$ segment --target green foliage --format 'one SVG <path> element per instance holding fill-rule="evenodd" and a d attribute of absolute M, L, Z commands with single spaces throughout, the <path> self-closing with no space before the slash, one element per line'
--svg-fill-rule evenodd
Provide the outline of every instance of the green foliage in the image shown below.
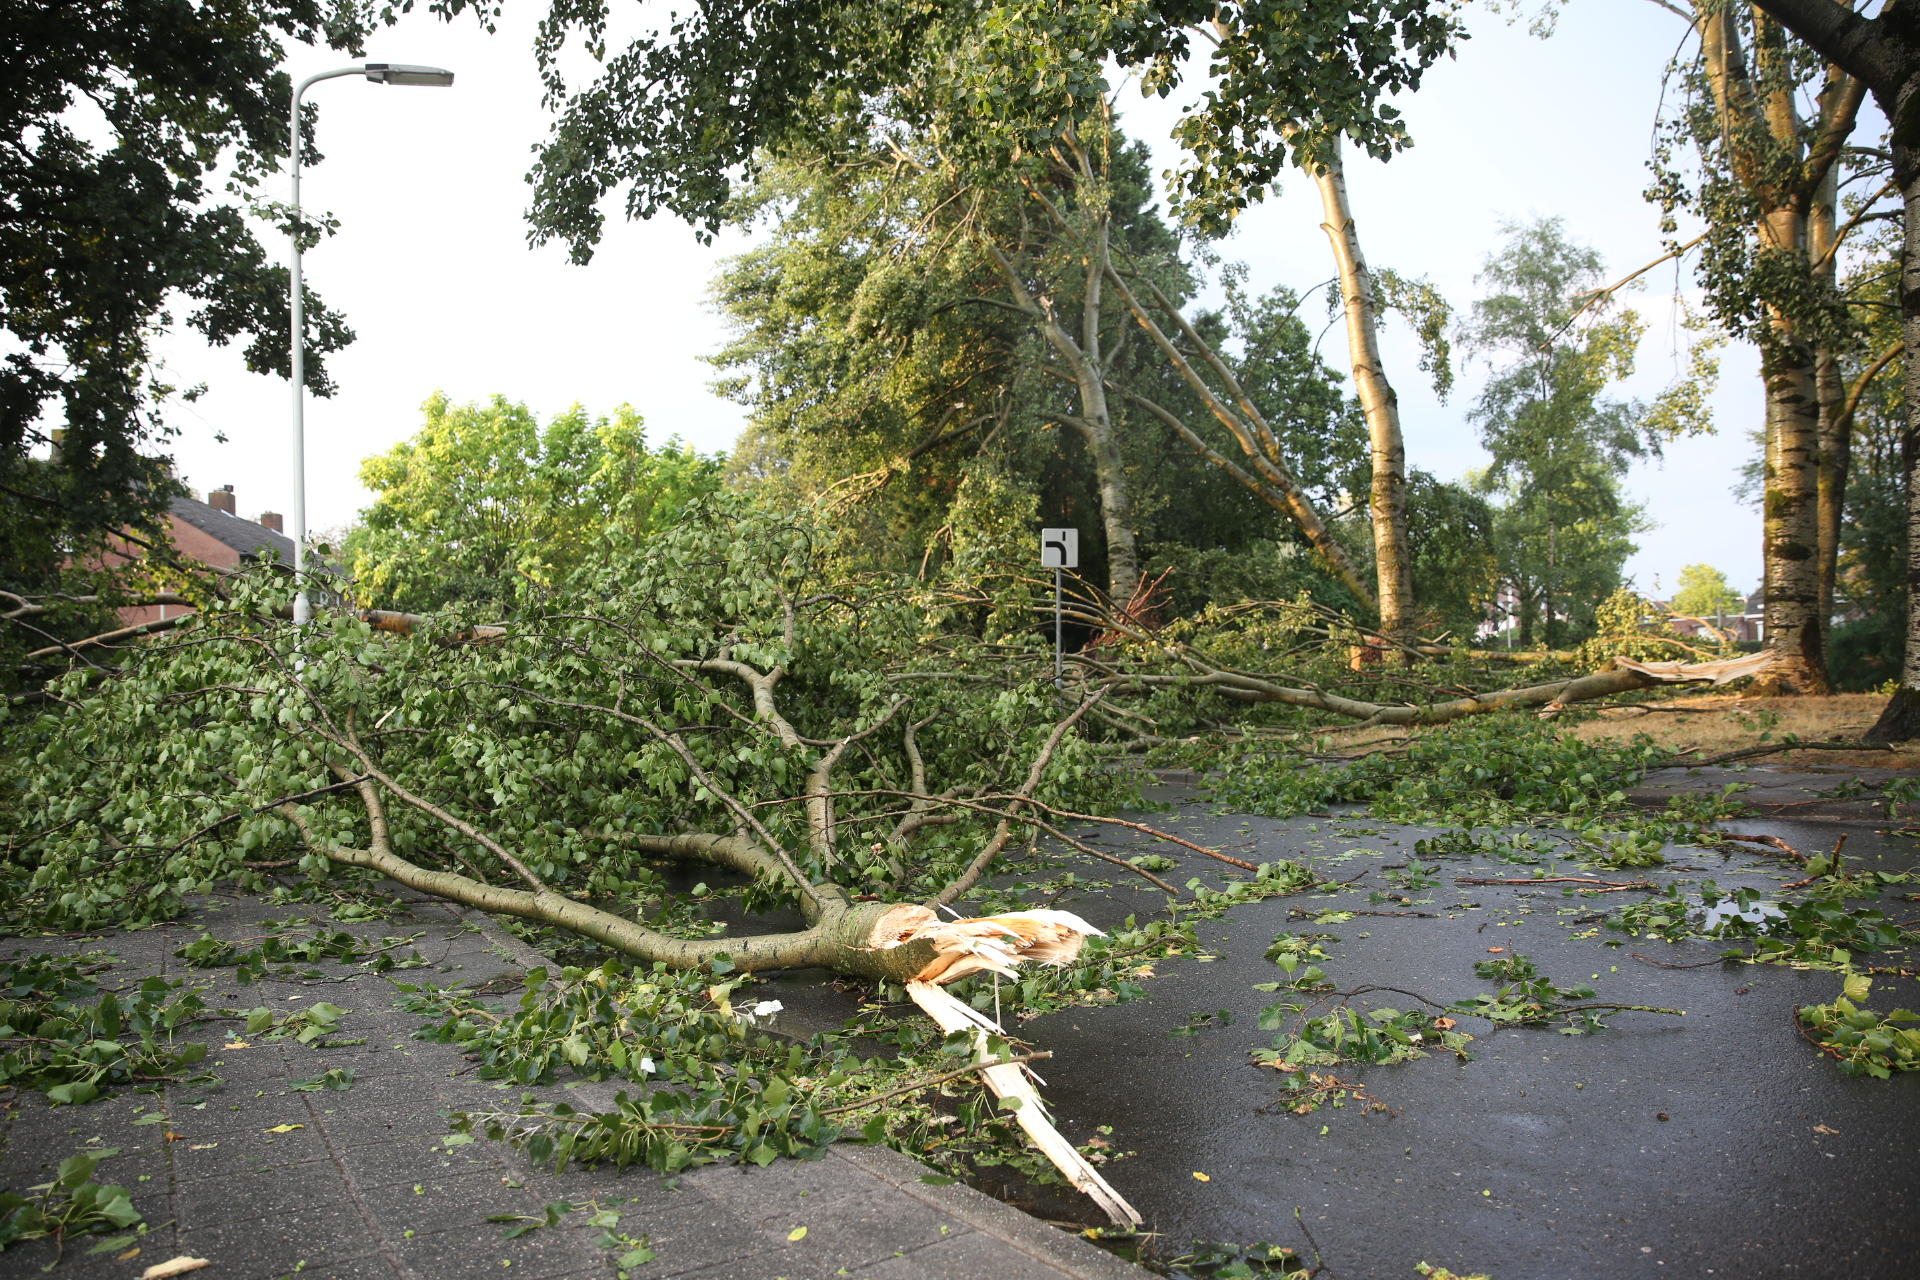
<path fill-rule="evenodd" d="M 1209 1280 L 1255 1280 L 1259 1277 L 1311 1274 L 1312 1269 L 1292 1249 L 1263 1242 L 1244 1245 L 1224 1242 L 1194 1241 L 1189 1250 L 1166 1261 L 1173 1275 L 1205 1277 Z"/>
<path fill-rule="evenodd" d="M 1200 950 L 1192 920 L 1153 919 L 1142 922 L 1130 915 L 1119 925 L 1087 940 L 1076 960 L 1066 965 L 1033 967 L 997 989 L 984 983 L 975 987 L 974 1006 L 991 1010 L 996 999 L 1016 1005 L 1024 1012 L 1039 1014 L 1076 1006 L 1103 1005 L 1130 1001 L 1145 995 L 1141 980 L 1152 975 L 1154 962 L 1167 957 L 1194 953 Z"/>
<path fill-rule="evenodd" d="M 1843 519 L 1840 524 L 1834 584 L 1834 606 L 1841 619 L 1828 636 L 1828 672 L 1837 689 L 1866 692 L 1899 677 L 1905 647 L 1908 588 L 1906 554 L 1908 506 L 1905 478 L 1909 431 L 1900 375 L 1901 362 L 1895 359 L 1863 388 L 1852 421 Z M 1865 332 L 1860 348 L 1842 353 L 1839 372 L 1850 389 L 1856 386 L 1871 362 L 1901 340 L 1898 276 L 1884 265 L 1899 253 L 1899 239 L 1891 227 L 1862 247 L 1862 261 L 1844 282 L 1844 292 L 1853 301 Z"/>
<path fill-rule="evenodd" d="M 266 580 L 238 583 L 235 598 L 198 614 L 165 642 L 138 650 L 116 676 L 76 672 L 32 727 L 35 766 L 16 775 L 19 836 L 4 867 L 16 911 L 69 928 L 172 918 L 187 895 L 230 879 L 260 884 L 250 862 L 295 858 L 298 876 L 322 888 L 367 883 L 327 853 L 366 846 L 370 817 L 358 791 L 339 785 L 348 725 L 395 784 L 474 825 L 554 888 L 652 915 L 673 897 L 654 862 L 627 849 L 627 834 L 732 831 L 738 812 L 691 769 L 753 811 L 810 875 L 908 899 L 941 886 L 978 851 L 995 819 L 969 810 L 922 832 L 897 868 L 857 839 L 833 867 L 811 852 L 801 792 L 814 749 L 784 744 L 741 686 L 723 675 L 696 679 L 689 666 L 718 656 L 780 670 L 780 708 L 801 734 L 830 740 L 895 713 L 929 721 L 916 734 L 927 776 L 947 786 L 997 794 L 1025 773 L 1060 715 L 1047 654 L 1031 636 L 994 648 L 943 634 L 935 618 L 951 602 L 910 582 L 828 577 L 817 530 L 723 497 L 699 508 L 631 556 L 596 566 L 599 578 L 494 643 L 460 644 L 452 618 L 403 637 L 377 632 L 352 615 L 326 614 L 299 632 L 269 618 L 286 588 Z M 897 813 L 912 779 L 896 728 L 839 764 L 838 822 L 850 833 Z M 413 803 L 389 800 L 384 829 L 397 856 L 464 874 L 518 874 Z M 1036 799 L 1080 810 L 1123 802 L 1135 783 L 1107 768 L 1092 743 L 1069 735 L 1041 780 Z M 791 885 L 764 882 L 755 909 L 791 899 Z M 685 725 L 684 757 L 661 735 Z"/>
<path fill-rule="evenodd" d="M 1449 633 L 1466 639 L 1475 635 L 1500 584 L 1499 548 L 1495 540 L 1499 515 L 1484 497 L 1465 485 L 1441 481 L 1415 467 L 1406 476 L 1407 525 L 1412 534 L 1414 597 L 1433 634 Z"/>
<path fill-rule="evenodd" d="M 1190 879 L 1185 886 L 1191 894 L 1189 911 L 1198 916 L 1218 916 L 1231 907 L 1242 903 L 1295 894 L 1322 884 L 1321 877 L 1304 865 L 1285 859 L 1260 863 L 1253 877 L 1229 876 L 1217 890 L 1198 878 Z"/>
<path fill-rule="evenodd" d="M 1673 611 L 1712 623 L 1719 615 L 1738 614 L 1744 611 L 1744 597 L 1734 590 L 1720 570 L 1704 563 L 1684 565 L 1679 573 L 1671 604 Z"/>
<path fill-rule="evenodd" d="M 1414 855 L 1424 857 L 1453 856 L 1531 865 L 1540 863 L 1553 849 L 1552 843 L 1532 833 L 1495 830 L 1479 831 L 1472 826 L 1442 832 L 1438 835 L 1417 840 L 1413 847 Z"/>
<path fill-rule="evenodd" d="M 1195 217 L 1219 224 L 1252 201 L 1289 165 L 1343 135 L 1378 159 L 1407 144 L 1399 113 L 1383 98 L 1412 88 L 1460 34 L 1454 10 L 1438 3 L 1276 5 L 1261 0 L 1221 6 L 1185 0 L 1150 0 L 1118 6 L 1038 4 L 1025 0 L 961 5 L 929 2 L 887 12 L 866 7 L 704 0 L 670 26 L 608 48 L 606 12 L 597 6 L 560 10 L 543 27 L 536 51 L 557 120 L 532 174 L 536 232 L 568 242 L 577 261 L 592 255 L 612 193 L 629 217 L 649 217 L 664 209 L 711 230 L 759 154 L 830 142 L 862 127 L 877 101 L 893 96 L 907 130 L 955 150 L 1015 151 L 1057 138 L 1058 121 L 1093 112 L 1114 89 L 1105 76 L 1108 57 L 1141 73 L 1143 92 L 1164 97 L 1200 66 L 1190 58 L 1193 29 L 1204 26 L 1210 35 L 1209 91 L 1178 130 L 1193 160 L 1175 181 Z M 588 84 L 567 80 L 576 41 L 606 69 Z M 916 96 L 937 86 L 950 111 L 913 110 Z M 470 0 L 449 0 L 435 9 L 448 16 L 486 10 Z M 1298 135 L 1274 128 L 1275 120 L 1297 122 Z"/>
<path fill-rule="evenodd" d="M 72 1237 L 141 1228 L 137 1233 L 112 1236 L 88 1249 L 89 1256 L 127 1249 L 146 1232 L 142 1213 L 132 1204 L 128 1191 L 120 1185 L 95 1183 L 94 1175 L 100 1162 L 119 1154 L 117 1148 L 91 1148 L 62 1160 L 52 1181 L 30 1187 L 27 1196 L 0 1190 L 0 1252 L 18 1241 L 52 1237 L 60 1245 Z"/>
<path fill-rule="evenodd" d="M 1628 588 L 1622 588 L 1613 592 L 1593 611 L 1593 634 L 1576 651 L 1575 663 L 1596 667 L 1617 655 L 1641 661 L 1661 661 L 1698 659 L 1699 649 L 1682 641 L 1657 604 Z"/>
<path fill-rule="evenodd" d="M 1902 1024 L 1920 1024 L 1920 1014 L 1908 1009 L 1895 1009 L 1883 1015 L 1862 1006 L 1871 995 L 1872 981 L 1867 975 L 1848 974 L 1843 981 L 1843 992 L 1831 1004 L 1803 1006 L 1797 1012 L 1797 1019 L 1814 1042 L 1840 1061 L 1843 1072 L 1886 1079 L 1896 1072 L 1920 1070 L 1920 1027 Z"/>
<path fill-rule="evenodd" d="M 638 1163 L 668 1173 L 728 1156 L 763 1165 L 781 1156 L 815 1158 L 850 1130 L 869 1140 L 925 1144 L 930 1115 L 920 1089 L 898 1083 L 930 1068 L 939 1076 L 965 1065 L 974 1053 L 968 1035 L 940 1039 L 923 1026 L 913 1028 L 912 1044 L 932 1044 L 931 1054 L 907 1052 L 869 1063 L 854 1056 L 840 1037 L 818 1036 L 801 1043 L 757 1031 L 759 1002 L 745 999 L 746 981 L 654 966 L 633 969 L 611 962 L 592 969 L 532 970 L 517 1010 L 496 1016 L 459 992 L 421 992 L 414 1007 L 437 1018 L 431 1036 L 457 1043 L 481 1060 L 483 1075 L 529 1084 L 551 1080 L 561 1071 L 632 1080 L 641 1088 L 620 1094 L 615 1111 L 587 1115 L 562 1104 L 455 1116 L 453 1144 L 480 1134 L 521 1144 L 536 1161 Z M 1012 1053 L 1007 1043 L 991 1037 L 986 1052 L 996 1058 Z"/>
<path fill-rule="evenodd" d="M 1812 346 L 1841 349 L 1853 325 L 1829 265 L 1824 272 L 1805 249 L 1805 230 L 1782 242 L 1778 228 L 1762 231 L 1770 216 L 1799 202 L 1801 215 L 1834 195 L 1817 191 L 1823 170 L 1815 163 L 1815 153 L 1829 150 L 1839 161 L 1841 191 L 1866 178 L 1879 187 L 1884 159 L 1864 147 L 1851 156 L 1847 143 L 1855 118 L 1835 112 L 1845 94 L 1824 90 L 1830 76 L 1828 61 L 1792 34 L 1791 26 L 1759 11 L 1720 8 L 1704 0 L 1687 5 L 1690 19 L 1728 24 L 1715 44 L 1727 53 L 1718 64 L 1698 45 L 1677 60 L 1674 90 L 1663 97 L 1648 197 L 1661 206 L 1670 236 L 1683 212 L 1705 223 L 1706 232 L 1695 272 L 1713 322 L 1734 336 L 1757 341 L 1770 358 L 1797 347 L 1796 361 L 1810 374 Z M 1771 103 L 1803 97 L 1816 108 L 1784 114 L 1771 109 Z"/>
<path fill-rule="evenodd" d="M 0 189 L 11 194 L 0 217 L 0 295 L 5 297 L 4 397 L 0 397 L 0 555 L 12 590 L 50 590 L 63 560 L 123 525 L 153 537 L 177 488 L 153 448 L 168 436 L 163 404 L 175 392 L 155 364 L 154 348 L 176 324 L 167 308 L 179 307 L 187 327 L 217 346 L 240 342 L 250 369 L 287 375 L 286 269 L 274 265 L 246 219 L 262 183 L 287 156 L 288 48 L 357 49 L 367 32 L 367 8 L 299 0 L 135 6 L 96 0 L 56 5 L 7 0 L 0 21 L 20 55 L 8 58 L 9 92 L 0 111 Z M 352 339 L 341 318 L 310 296 L 307 306 L 310 387 L 329 390 L 323 357 Z M 56 430 L 64 435 L 56 457 L 46 457 Z"/>
<path fill-rule="evenodd" d="M 1422 1261 L 1415 1268 L 1417 1273 L 1428 1280 L 1492 1280 L 1488 1273 L 1457 1273 L 1447 1268 Z"/>
<path fill-rule="evenodd" d="M 1562 825 L 1601 826 L 1624 807 L 1625 793 L 1648 769 L 1664 762 L 1667 753 L 1644 736 L 1624 744 L 1587 742 L 1565 735 L 1537 718 L 1515 714 L 1485 714 L 1424 732 L 1399 752 L 1377 752 L 1345 764 L 1329 764 L 1293 749 L 1264 743 L 1248 744 L 1228 757 L 1214 792 L 1214 801 L 1236 809 L 1273 816 L 1290 816 L 1336 804 L 1365 802 L 1376 816 L 1396 821 L 1504 826 L 1533 819 L 1557 818 Z"/>
<path fill-rule="evenodd" d="M 234 967 L 236 980 L 243 985 L 271 976 L 279 978 L 318 976 L 312 968 L 295 968 L 324 960 L 364 964 L 370 972 L 381 973 L 391 969 L 419 967 L 425 963 L 414 950 L 397 957 L 394 953 L 421 935 L 385 937 L 377 944 L 362 940 L 345 931 L 313 929 L 305 932 L 275 933 L 265 937 L 257 947 L 247 948 L 204 932 L 195 940 L 173 953 L 196 967 Z"/>
<path fill-rule="evenodd" d="M 988 162 L 962 164 L 925 143 L 885 131 L 857 159 L 808 156 L 769 166 L 740 215 L 778 214 L 764 245 L 732 261 L 715 288 L 736 335 L 719 357 L 729 391 L 753 412 L 734 479 L 784 500 L 823 498 L 835 505 L 849 564 L 917 572 L 1027 569 L 1038 513 L 1083 524 L 1081 578 L 1104 583 L 1109 574 L 1096 417 L 1109 424 L 1121 456 L 1130 523 L 1151 555 L 1151 573 L 1168 569 L 1176 609 L 1325 585 L 1284 518 L 1167 427 L 1166 413 L 1230 457 L 1239 453 L 1158 349 L 1144 342 L 1112 287 L 1089 303 L 1085 256 L 1110 255 L 1142 295 L 1157 287 L 1178 305 L 1191 292 L 1196 273 L 1155 211 L 1145 152 L 1105 126 L 1081 122 L 1075 143 L 1087 169 L 1065 164 L 1063 152 L 1025 187 Z M 1291 291 L 1250 296 L 1240 271 L 1225 270 L 1225 308 L 1189 316 L 1194 330 L 1263 410 L 1295 475 L 1321 501 L 1357 486 L 1364 463 L 1364 435 L 1340 381 L 1318 360 Z M 1105 408 L 1090 408 L 1073 362 L 1010 285 L 1008 272 L 1085 339 L 1086 325 L 1097 331 Z"/>
<path fill-rule="evenodd" d="M 541 428 L 527 408 L 496 395 L 488 404 L 453 405 L 438 392 L 423 405 L 425 424 L 416 436 L 362 463 L 361 478 L 376 497 L 343 547 L 360 592 L 377 607 L 427 611 L 459 599 L 502 604 L 541 602 L 592 558 L 631 555 L 641 542 L 680 521 L 690 504 L 718 489 L 721 464 L 672 442 L 655 450 L 647 446 L 639 414 L 622 405 L 611 418 L 592 418 L 577 404 Z"/>
<path fill-rule="evenodd" d="M 1477 479 L 1481 492 L 1500 497 L 1494 536 L 1503 578 L 1517 598 L 1521 643 L 1532 643 L 1536 622 L 1544 621 L 1542 638 L 1549 647 L 1561 643 L 1565 622 L 1584 618 L 1618 584 L 1621 568 L 1633 549 L 1631 535 L 1643 527 L 1638 510 L 1622 502 L 1618 483 L 1627 465 L 1647 448 L 1640 405 L 1606 397 L 1607 386 L 1630 375 L 1643 324 L 1631 310 L 1609 315 L 1594 307 L 1584 327 L 1569 331 L 1569 316 L 1601 281 L 1598 255 L 1566 239 L 1557 219 L 1526 226 L 1508 226 L 1506 248 L 1488 260 L 1482 279 L 1492 292 L 1475 305 L 1469 332 L 1471 346 L 1499 360 L 1472 412 L 1493 462 Z"/>
<path fill-rule="evenodd" d="M 1589 1034 L 1603 1029 L 1607 1013 L 1627 1008 L 1672 1014 L 1680 1011 L 1639 1006 L 1601 1005 L 1576 1005 L 1568 1002 L 1594 999 L 1596 992 L 1585 984 L 1561 987 L 1540 972 L 1531 959 L 1517 952 L 1474 965 L 1476 975 L 1503 983 L 1495 992 L 1480 994 L 1454 1002 L 1450 1009 L 1463 1015 L 1487 1019 L 1496 1026 L 1539 1025 L 1562 1019 L 1561 1034 L 1572 1035 Z"/>
<path fill-rule="evenodd" d="M 1305 1019 L 1295 1030 L 1276 1036 L 1271 1046 L 1254 1050 L 1253 1060 L 1292 1076 L 1308 1066 L 1328 1066 L 1349 1062 L 1389 1065 L 1421 1058 L 1434 1046 L 1462 1054 L 1470 1036 L 1435 1026 L 1433 1014 L 1381 1007 L 1363 1012 L 1344 1005 L 1325 1015 Z"/>
<path fill-rule="evenodd" d="M 196 1041 L 176 1041 L 175 1032 L 209 1014 L 199 995 L 179 982 L 152 976 L 127 993 L 104 989 L 92 978 L 93 967 L 78 957 L 30 956 L 0 962 L 0 1085 L 40 1089 L 56 1105 L 85 1104 L 115 1087 L 198 1077 L 188 1070 L 205 1059 L 209 1045 Z"/>

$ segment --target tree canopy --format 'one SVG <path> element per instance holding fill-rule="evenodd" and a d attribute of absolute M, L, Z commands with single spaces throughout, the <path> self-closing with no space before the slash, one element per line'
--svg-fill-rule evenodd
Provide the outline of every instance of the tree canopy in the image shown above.
<path fill-rule="evenodd" d="M 1642 325 L 1633 311 L 1594 317 L 1575 331 L 1565 321 L 1600 278 L 1600 260 L 1592 251 L 1569 241 L 1556 220 L 1509 228 L 1506 248 L 1489 258 L 1482 277 L 1490 294 L 1475 304 L 1468 332 L 1473 346 L 1497 362 L 1471 413 L 1493 460 L 1480 479 L 1481 491 L 1502 495 L 1494 537 L 1503 561 L 1503 577 L 1516 598 L 1521 636 L 1530 641 L 1535 620 L 1543 621 L 1546 644 L 1557 644 L 1570 614 L 1597 604 L 1615 589 L 1639 523 L 1638 513 L 1620 496 L 1619 479 L 1629 462 L 1647 448 L 1640 405 L 1607 398 L 1605 388 L 1630 372 Z"/>
<path fill-rule="evenodd" d="M 1742 612 L 1745 599 L 1732 588 L 1723 572 L 1711 565 L 1696 563 L 1683 566 L 1679 574 L 1671 604 L 1674 612 L 1712 622 L 1720 615 Z"/>
<path fill-rule="evenodd" d="M 721 463 L 673 443 L 649 449 L 638 413 L 623 405 L 610 417 L 594 418 L 576 404 L 541 427 L 527 407 L 496 396 L 486 404 L 454 405 L 438 393 L 423 405 L 424 426 L 413 438 L 363 463 L 361 477 L 376 497 L 342 548 L 359 594 L 377 605 L 404 610 L 432 610 L 457 600 L 526 604 L 550 594 L 570 575 L 592 569 L 597 558 L 629 555 L 651 536 L 672 527 L 695 501 L 719 488 Z"/>
<path fill-rule="evenodd" d="M 0 103 L 0 316 L 7 342 L 0 366 L 0 558 L 28 589 L 41 587 L 61 558 L 105 531 L 128 526 L 151 533 L 175 488 L 157 451 L 167 436 L 159 402 L 175 392 L 151 358 L 156 336 L 177 321 L 218 345 L 240 343 L 250 369 L 287 373 L 286 270 L 272 264 L 247 221 L 263 179 L 286 157 L 289 78 L 281 67 L 292 40 L 356 50 L 368 27 L 362 7 L 307 0 L 203 0 L 133 5 L 96 0 L 59 5 L 7 0 L 0 5 L 8 89 Z M 308 301 L 310 389 L 329 391 L 324 355 L 352 339 L 342 319 L 314 298 Z"/>

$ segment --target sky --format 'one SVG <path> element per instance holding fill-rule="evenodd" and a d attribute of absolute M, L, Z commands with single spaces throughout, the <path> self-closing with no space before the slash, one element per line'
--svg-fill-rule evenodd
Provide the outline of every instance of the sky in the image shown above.
<path fill-rule="evenodd" d="M 703 451 L 728 450 L 743 424 L 742 408 L 712 393 L 710 356 L 727 338 L 707 290 L 721 262 L 750 242 L 734 231 L 705 246 L 684 223 L 610 220 L 591 265 L 571 265 L 562 247 L 528 245 L 525 173 L 547 125 L 530 45 L 539 5 L 510 5 L 497 35 L 416 14 L 373 39 L 367 60 L 437 64 L 457 73 L 452 89 L 382 86 L 349 76 L 314 86 L 322 161 L 303 176 L 305 208 L 338 217 L 342 229 L 304 257 L 308 285 L 345 314 L 359 341 L 330 359 L 338 395 L 306 401 L 309 529 L 341 529 L 371 500 L 357 480 L 360 462 L 417 432 L 420 406 L 437 389 L 459 403 L 502 395 L 549 417 L 577 402 L 600 414 L 626 402 L 642 412 L 654 442 L 676 437 Z M 1416 145 L 1385 165 L 1349 155 L 1348 178 L 1355 219 L 1369 264 L 1429 278 L 1462 314 L 1476 295 L 1475 276 L 1509 223 L 1557 216 L 1573 239 L 1596 248 L 1616 277 L 1661 255 L 1658 212 L 1641 199 L 1664 68 L 1685 34 L 1684 23 L 1653 5 L 1591 0 L 1569 7 L 1547 41 L 1479 9 L 1467 15 L 1473 38 L 1399 102 Z M 1745 591 L 1760 582 L 1760 517 L 1730 492 L 1762 412 L 1754 354 L 1737 345 L 1724 353 L 1715 435 L 1679 441 L 1631 471 L 1625 486 L 1653 520 L 1627 570 L 1642 591 L 1670 593 L 1683 564 L 1709 562 Z M 200 401 L 171 408 L 177 471 L 196 490 L 234 485 L 241 515 L 287 510 L 291 500 L 290 390 L 285 380 L 246 373 L 239 354 L 179 336 L 164 348 L 175 383 L 208 385 Z M 1435 400 L 1406 331 L 1390 327 L 1383 342 L 1388 374 L 1399 393 L 1410 464 L 1451 480 L 1486 462 L 1467 414 L 1485 367 L 1467 362 L 1448 401 Z M 1297 177 L 1278 196 L 1244 215 L 1220 252 L 1247 265 L 1251 286 L 1310 288 L 1334 273 L 1312 183 Z M 1674 300 L 1689 280 L 1671 263 L 1650 273 L 1632 303 L 1650 323 L 1636 374 L 1618 392 L 1650 399 L 1685 365 Z M 1142 102 L 1130 88 L 1121 95 L 1124 123 L 1171 165 L 1173 104 Z M 326 51 L 297 50 L 288 67 L 296 78 L 353 61 Z M 1344 337 L 1333 327 L 1319 349 L 1330 365 L 1345 369 Z"/>

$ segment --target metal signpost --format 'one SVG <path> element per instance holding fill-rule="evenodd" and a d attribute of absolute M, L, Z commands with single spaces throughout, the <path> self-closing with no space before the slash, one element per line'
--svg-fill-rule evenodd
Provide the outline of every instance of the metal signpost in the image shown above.
<path fill-rule="evenodd" d="M 1055 603 L 1055 686 L 1060 689 L 1063 685 L 1062 611 L 1062 570 L 1078 568 L 1078 530 L 1074 528 L 1043 528 L 1041 532 L 1041 567 L 1054 569 Z"/>

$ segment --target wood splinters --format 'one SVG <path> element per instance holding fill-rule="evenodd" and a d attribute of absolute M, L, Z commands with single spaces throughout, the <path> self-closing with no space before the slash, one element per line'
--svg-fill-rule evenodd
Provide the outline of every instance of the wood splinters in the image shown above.
<path fill-rule="evenodd" d="M 1014 977 L 1022 960 L 1064 966 L 1077 956 L 1086 937 L 1102 932 L 1080 917 L 1067 911 L 1038 909 L 977 918 L 944 921 L 926 907 L 906 903 L 887 911 L 876 924 L 868 944 L 884 949 L 917 942 L 931 943 L 937 954 L 904 985 L 908 995 L 945 1033 L 969 1032 L 976 1053 L 986 1057 L 986 1036 L 1005 1033 L 995 1021 L 948 993 L 941 985 L 976 972 L 987 971 Z M 1138 1229 L 1143 1218 L 1083 1157 L 1055 1127 L 1036 1088 L 1037 1077 L 1021 1065 L 1000 1063 L 980 1068 L 979 1075 L 998 1098 L 1015 1100 L 1014 1116 L 1023 1131 L 1076 1188 L 1097 1202 L 1115 1224 Z"/>
<path fill-rule="evenodd" d="M 1080 1154 L 1047 1117 L 1044 1103 L 1028 1074 L 1018 1065 L 1002 1064 L 984 1067 L 979 1074 L 996 1097 L 1019 1100 L 1013 1115 L 1025 1133 L 1074 1186 L 1097 1202 L 1115 1224 L 1138 1229 L 1144 1221 L 1139 1214 Z M 976 1052 L 984 1053 L 986 1035 L 1001 1031 L 995 1023 L 932 982 L 916 980 L 905 984 L 909 997 L 945 1032 L 968 1031 L 973 1035 Z"/>

